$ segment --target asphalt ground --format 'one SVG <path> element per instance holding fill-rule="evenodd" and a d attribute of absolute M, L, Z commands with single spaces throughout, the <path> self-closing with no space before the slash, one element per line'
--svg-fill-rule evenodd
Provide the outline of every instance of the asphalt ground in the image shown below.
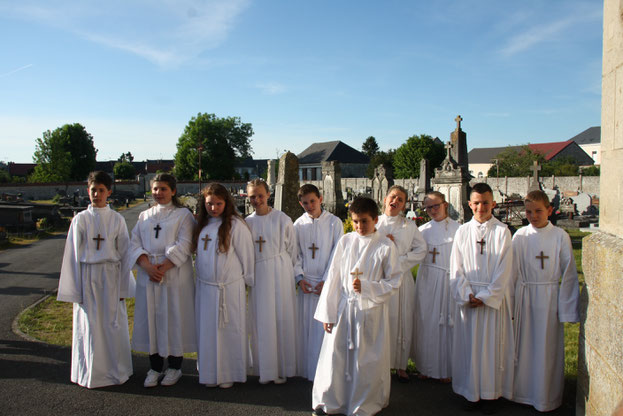
<path fill-rule="evenodd" d="M 20 312 L 54 291 L 57 287 L 65 236 L 60 236 L 37 242 L 27 247 L 0 251 L 0 415 L 116 415 L 120 414 L 149 415 L 205 414 L 210 415 L 309 415 L 311 411 L 311 382 L 300 378 L 290 378 L 284 385 L 260 385 L 256 377 L 249 377 L 247 383 L 235 385 L 229 389 L 207 388 L 199 384 L 195 360 L 185 359 L 182 368 L 184 375 L 175 386 L 145 389 L 142 384 L 149 366 L 147 355 L 133 354 L 134 375 L 123 385 L 90 390 L 70 383 L 71 348 L 50 345 L 25 338 L 13 331 L 12 324 Z M 451 386 L 432 380 L 420 380 L 413 377 L 410 383 L 402 384 L 393 379 L 390 404 L 380 415 L 441 415 L 482 414 L 478 411 L 465 413 L 462 409 L 462 399 L 452 392 Z M 533 408 L 499 399 L 497 406 L 499 415 L 530 415 L 539 414 Z M 141 205 L 123 212 L 131 231 L 139 214 L 147 205 Z M 574 415 L 573 405 L 566 404 L 550 415 Z M 575 387 L 570 383 L 565 394 L 572 395 Z"/>

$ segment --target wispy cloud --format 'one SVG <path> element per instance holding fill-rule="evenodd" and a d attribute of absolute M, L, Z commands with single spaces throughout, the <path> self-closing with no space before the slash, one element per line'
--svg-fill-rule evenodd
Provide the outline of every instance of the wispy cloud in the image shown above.
<path fill-rule="evenodd" d="M 596 19 L 601 19 L 601 11 L 595 11 L 595 8 L 588 9 L 582 5 L 580 5 L 571 10 L 567 15 L 552 21 L 536 24 L 521 31 L 510 38 L 499 51 L 500 55 L 506 57 L 510 57 L 519 53 L 530 49 L 540 44 L 560 38 L 564 32 L 569 30 L 582 22 L 589 21 Z"/>
<path fill-rule="evenodd" d="M 266 83 L 260 83 L 256 85 L 256 88 L 260 89 L 264 94 L 271 95 L 277 95 L 286 92 L 286 87 L 282 84 L 275 82 L 270 82 Z"/>
<path fill-rule="evenodd" d="M 6 77 L 21 71 L 29 68 L 33 66 L 32 64 L 28 64 L 21 67 L 17 68 L 5 73 L 0 74 L 0 78 L 2 77 Z"/>
<path fill-rule="evenodd" d="M 505 118 L 510 117 L 510 113 L 506 112 L 487 112 L 482 114 L 484 115 L 482 116 L 486 117 L 501 118 Z"/>
<path fill-rule="evenodd" d="M 4 15 L 35 22 L 67 31 L 92 42 L 131 53 L 148 60 L 164 68 L 169 68 L 181 66 L 198 57 L 204 52 L 220 46 L 235 27 L 236 20 L 250 5 L 250 0 L 137 0 L 130 1 L 112 0 L 96 3 L 90 2 L 83 4 L 68 0 L 52 0 L 44 2 L 33 0 L 25 0 L 14 4 L 0 4 L 0 12 Z"/>

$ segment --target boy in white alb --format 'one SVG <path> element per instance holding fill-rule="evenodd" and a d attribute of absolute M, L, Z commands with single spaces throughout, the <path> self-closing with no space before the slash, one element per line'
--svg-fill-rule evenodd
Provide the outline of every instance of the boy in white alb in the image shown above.
<path fill-rule="evenodd" d="M 514 272 L 516 276 L 515 309 L 515 335 L 516 351 L 514 392 L 513 401 L 534 406 L 538 411 L 545 412 L 554 410 L 562 404 L 564 381 L 564 322 L 578 322 L 579 283 L 570 238 L 566 231 L 552 225 L 547 218 L 553 213 L 547 196 L 543 191 L 537 190 L 529 193 L 525 200 L 525 210 L 529 225 L 518 230 L 512 241 L 514 265 Z"/>
<path fill-rule="evenodd" d="M 512 260 L 511 235 L 506 225 L 491 215 L 495 205 L 491 188 L 485 183 L 474 184 L 470 196 L 469 205 L 474 215 L 472 220 L 460 226 L 455 236 L 450 263 L 450 281 L 451 293 L 458 306 L 454 322 L 452 372 L 452 389 L 467 400 L 463 406 L 469 410 L 482 404 L 488 408 L 484 412 L 495 412 L 495 404 L 491 401 L 503 396 L 510 399 L 512 395 L 513 369 L 512 291 L 514 287 L 512 279 Z M 487 402 L 481 403 L 481 398 Z"/>
<path fill-rule="evenodd" d="M 355 231 L 344 235 L 338 242 L 314 318 L 323 323 L 326 332 L 321 349 L 312 392 L 312 405 L 315 414 L 373 415 L 388 405 L 390 392 L 390 346 L 387 303 L 391 295 L 397 291 L 401 280 L 402 270 L 399 265 L 395 245 L 385 236 L 376 231 L 375 226 L 378 221 L 378 208 L 374 200 L 363 197 L 354 199 L 349 208 Z"/>
<path fill-rule="evenodd" d="M 71 381 L 87 388 L 94 388 L 124 383 L 133 373 L 125 298 L 134 296 L 135 282 L 130 270 L 132 266 L 128 250 L 130 242 L 124 218 L 105 203 L 111 192 L 112 179 L 105 172 L 97 171 L 90 174 L 88 180 L 88 189 L 91 205 L 73 218 L 68 234 L 64 254 L 57 299 L 66 302 L 73 302 L 73 323 Z"/>
<path fill-rule="evenodd" d="M 322 198 L 317 187 L 310 184 L 304 184 L 300 189 L 298 193 L 299 202 L 306 212 L 294 222 L 294 228 L 296 233 L 298 252 L 294 271 L 299 289 L 297 295 L 298 310 L 297 333 L 297 375 L 313 381 L 324 334 L 323 324 L 313 318 L 327 274 L 332 255 L 337 244 L 343 233 L 343 225 L 340 219 L 334 215 L 322 209 Z"/>

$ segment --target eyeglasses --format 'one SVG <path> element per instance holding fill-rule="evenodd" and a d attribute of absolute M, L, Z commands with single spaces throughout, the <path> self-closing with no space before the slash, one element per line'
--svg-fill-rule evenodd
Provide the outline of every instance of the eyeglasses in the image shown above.
<path fill-rule="evenodd" d="M 425 206 L 425 210 L 435 210 L 439 209 L 442 204 L 433 204 L 435 205 Z"/>

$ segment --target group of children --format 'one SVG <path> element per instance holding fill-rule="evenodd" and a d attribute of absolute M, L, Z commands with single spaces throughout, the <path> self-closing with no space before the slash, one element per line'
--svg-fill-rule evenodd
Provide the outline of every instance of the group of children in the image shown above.
<path fill-rule="evenodd" d="M 357 197 L 348 207 L 355 231 L 344 235 L 341 219 L 322 209 L 322 198 L 316 186 L 306 184 L 297 193 L 305 213 L 293 223 L 285 214 L 268 206 L 269 188 L 263 180 L 251 180 L 246 189 L 254 212 L 244 219 L 237 213 L 232 196 L 221 184 L 210 184 L 202 190 L 196 217 L 177 200 L 175 177 L 159 173 L 152 182 L 153 207 L 141 213 L 130 238 L 122 216 L 106 206 L 112 182 L 104 172 L 93 172 L 87 180 L 91 206 L 73 219 L 68 235 L 57 299 L 74 303 L 71 381 L 89 388 L 123 383 L 133 374 L 125 298 L 136 296 L 132 349 L 149 353 L 150 367 L 144 382 L 145 387 L 174 385 L 180 378 L 183 353 L 196 352 L 200 384 L 227 388 L 256 374 L 260 383 L 284 384 L 288 377 L 301 376 L 313 381 L 312 406 L 315 414 L 373 415 L 389 404 L 392 367 L 400 381 L 408 381 L 407 360 L 413 358 L 422 378 L 429 377 L 452 383 L 455 392 L 465 397 L 467 409 L 502 396 L 542 410 L 551 410 L 561 405 L 564 361 L 562 322 L 577 321 L 578 280 L 568 235 L 547 221 L 551 208 L 544 192 L 531 192 L 526 199 L 526 215 L 531 225 L 519 230 L 512 241 L 508 228 L 492 216 L 493 193 L 486 183 L 473 186 L 469 204 L 475 217 L 463 226 L 448 218 L 448 205 L 443 194 L 431 191 L 423 203 L 432 220 L 419 228 L 403 216 L 408 192 L 400 186 L 389 188 L 380 217 L 375 200 Z M 410 271 L 416 264 L 420 264 L 415 285 Z M 130 269 L 137 269 L 136 281 Z"/>

